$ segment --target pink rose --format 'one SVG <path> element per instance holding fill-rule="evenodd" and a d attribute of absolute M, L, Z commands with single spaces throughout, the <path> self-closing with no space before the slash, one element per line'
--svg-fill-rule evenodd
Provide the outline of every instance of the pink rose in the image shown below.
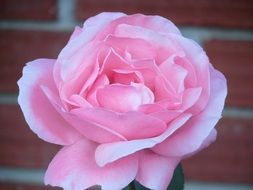
<path fill-rule="evenodd" d="M 127 15 L 120 13 L 102 13 L 86 20 L 82 28 L 76 27 L 69 41 L 56 59 L 38 59 L 28 63 L 23 70 L 23 76 L 18 82 L 20 91 L 18 100 L 27 122 L 32 130 L 43 140 L 64 146 L 50 164 L 45 175 L 45 183 L 73 190 L 82 190 L 94 185 L 99 185 L 104 189 L 122 189 L 135 179 L 148 188 L 162 190 L 167 188 L 176 165 L 184 158 L 189 156 L 210 144 L 216 137 L 215 125 L 221 117 L 227 91 L 225 77 L 211 65 L 203 49 L 195 42 L 182 36 L 180 32 L 174 24 L 168 20 L 159 16 L 147 16 L 139 14 Z"/>

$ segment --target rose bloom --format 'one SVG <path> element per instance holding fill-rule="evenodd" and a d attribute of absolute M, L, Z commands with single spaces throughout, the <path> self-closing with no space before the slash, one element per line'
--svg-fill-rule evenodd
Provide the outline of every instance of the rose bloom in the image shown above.
<path fill-rule="evenodd" d="M 147 188 L 161 190 L 166 189 L 173 175 L 174 169 L 181 160 L 199 151 L 215 140 L 216 134 L 214 127 L 221 117 L 227 91 L 225 78 L 220 72 L 214 69 L 202 48 L 195 42 L 182 36 L 180 32 L 172 22 L 160 16 L 146 16 L 141 14 L 127 15 L 120 13 L 102 13 L 86 20 L 82 28 L 76 27 L 66 46 L 62 50 L 57 59 L 38 59 L 28 63 L 24 68 L 22 78 L 18 81 L 19 91 L 18 101 L 26 120 L 32 131 L 45 141 L 64 146 L 53 159 L 48 168 L 45 175 L 45 184 L 62 187 L 69 190 L 81 190 L 96 185 L 100 185 L 102 189 L 114 190 L 123 188 L 135 179 Z"/>

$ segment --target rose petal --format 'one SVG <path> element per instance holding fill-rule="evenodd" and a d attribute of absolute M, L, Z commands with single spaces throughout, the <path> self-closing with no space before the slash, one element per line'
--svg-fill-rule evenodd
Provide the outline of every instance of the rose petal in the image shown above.
<path fill-rule="evenodd" d="M 79 95 L 75 94 L 74 94 L 70 96 L 69 101 L 73 104 L 71 105 L 75 105 L 75 106 L 84 108 L 88 107 L 92 107 L 92 105 L 83 97 Z"/>
<path fill-rule="evenodd" d="M 104 86 L 104 87 L 97 90 L 97 100 L 101 107 L 118 112 L 124 112 L 137 110 L 137 109 L 140 105 L 149 103 L 153 103 L 154 99 L 154 95 L 153 94 L 148 88 L 141 84 L 137 84 L 133 83 L 130 85 L 115 84 Z"/>
<path fill-rule="evenodd" d="M 118 25 L 122 24 L 126 24 L 136 26 L 140 26 L 154 31 L 157 33 L 162 34 L 173 33 L 178 35 L 182 35 L 181 34 L 177 27 L 169 20 L 160 16 L 155 15 L 151 16 L 149 16 L 141 14 L 134 14 L 132 15 L 128 15 L 120 17 L 117 19 L 116 19 L 107 26 L 99 36 L 99 39 L 103 39 L 107 34 L 113 33 L 113 32 Z"/>
<path fill-rule="evenodd" d="M 97 100 L 96 93 L 98 89 L 103 87 L 104 86 L 109 85 L 110 82 L 108 78 L 105 74 L 100 74 L 102 75 L 98 76 L 94 83 L 93 83 L 91 87 L 87 93 L 86 97 L 87 101 L 91 103 L 91 104 L 95 106 L 99 106 Z"/>
<path fill-rule="evenodd" d="M 113 74 L 111 78 L 111 83 L 118 83 L 128 85 L 132 84 L 131 83 L 131 82 L 136 83 L 144 83 L 144 80 L 142 74 L 138 71 L 133 71 L 121 69 L 113 69 Z"/>
<path fill-rule="evenodd" d="M 104 167 L 99 167 L 96 163 L 94 157 L 94 152 L 97 144 L 87 140 L 83 139 L 72 145 L 62 148 L 54 158 L 50 164 L 46 172 L 44 180 L 45 184 L 49 184 L 53 186 L 57 186 L 61 187 L 65 189 L 78 190 L 82 190 L 90 187 L 96 185 L 100 185 L 102 189 L 107 190 L 116 190 L 121 189 L 128 185 L 135 177 L 137 172 L 138 166 L 138 157 L 135 155 L 130 156 L 117 161 Z"/>
<path fill-rule="evenodd" d="M 179 158 L 170 158 L 164 157 L 154 153 L 154 152 L 148 150 L 144 150 L 140 155 L 139 162 L 138 174 L 137 175 L 136 180 L 144 186 L 150 189 L 153 189 L 166 190 L 173 176 L 174 171 L 176 167 L 179 162 Z"/>
<path fill-rule="evenodd" d="M 83 31 L 81 35 L 80 35 L 65 46 L 63 50 L 61 52 L 59 56 L 61 58 L 67 58 L 71 57 L 74 53 L 80 49 L 89 42 L 105 27 L 111 22 L 116 19 L 121 17 L 125 15 L 124 13 L 108 13 L 104 12 L 97 15 L 86 20 L 83 25 Z"/>
<path fill-rule="evenodd" d="M 186 70 L 187 70 L 187 75 L 184 81 L 184 84 L 186 89 L 188 88 L 192 88 L 197 86 L 197 77 L 196 72 L 193 66 L 187 59 L 185 56 L 186 55 L 180 56 L 176 55 L 174 59 L 174 62 L 178 65 L 179 65 Z"/>
<path fill-rule="evenodd" d="M 212 130 L 205 140 L 204 140 L 198 150 L 197 149 L 198 152 L 207 147 L 216 140 L 217 134 L 217 130 L 216 129 L 212 129 Z"/>
<path fill-rule="evenodd" d="M 181 36 L 172 34 L 168 34 L 167 36 L 176 44 L 181 47 L 184 51 L 185 55 L 185 57 L 190 63 L 193 67 L 194 68 L 197 81 L 197 83 L 195 87 L 202 87 L 202 90 L 201 95 L 197 103 L 199 108 L 202 110 L 207 105 L 210 93 L 210 79 L 209 66 L 210 64 L 208 58 L 206 54 L 203 50 L 195 41 L 185 38 Z"/>
<path fill-rule="evenodd" d="M 126 137 L 121 139 L 121 141 L 126 139 L 130 140 L 135 139 L 139 139 L 153 137 L 162 134 L 166 129 L 166 124 L 162 121 L 154 117 L 137 112 L 134 111 L 121 114 L 117 113 L 107 110 L 99 108 L 90 108 L 92 109 L 86 108 L 88 109 L 76 109 L 71 111 L 71 113 L 75 114 L 78 118 L 82 118 L 82 120 L 86 120 L 99 128 L 100 127 L 112 132 L 121 136 Z"/>
<path fill-rule="evenodd" d="M 171 84 L 171 83 L 165 80 L 163 76 L 158 75 L 155 79 L 155 94 L 156 102 L 159 101 L 167 100 L 171 102 L 172 102 L 172 108 L 174 103 L 176 107 L 180 104 L 181 104 L 181 97 L 176 93 L 174 88 Z"/>
<path fill-rule="evenodd" d="M 185 80 L 186 77 L 188 73 L 186 69 L 185 69 L 179 65 L 175 64 L 174 58 L 175 60 L 176 55 L 172 55 L 165 61 L 161 64 L 159 66 L 161 73 L 163 73 L 165 79 L 173 86 L 177 93 L 181 93 L 185 88 L 184 84 Z"/>
<path fill-rule="evenodd" d="M 78 26 L 76 26 L 72 34 L 71 33 L 70 42 L 72 40 L 82 33 L 83 30 L 81 30 L 83 29 Z"/>
<path fill-rule="evenodd" d="M 61 78 L 64 80 L 60 88 L 59 88 L 61 99 L 65 101 L 67 103 L 72 105 L 72 101 L 70 100 L 70 96 L 74 94 L 85 94 L 88 89 L 96 79 L 97 75 L 98 75 L 99 69 L 98 63 L 96 59 L 96 54 L 91 54 L 84 57 L 86 58 L 80 57 L 80 60 L 77 55 L 76 55 L 74 59 L 70 59 L 69 62 L 68 67 L 71 66 L 70 62 L 74 62 L 79 63 L 78 67 L 75 69 L 67 69 L 65 72 L 62 70 L 66 76 L 66 77 L 62 76 Z M 82 54 L 81 50 L 78 54 Z"/>
<path fill-rule="evenodd" d="M 134 153 L 140 150 L 153 147 L 157 144 L 162 142 L 171 135 L 179 128 L 184 125 L 184 123 L 192 116 L 189 114 L 183 114 L 171 122 L 166 131 L 160 135 L 156 137 L 143 139 L 134 140 L 109 143 L 102 144 L 98 146 L 95 153 L 95 157 L 96 161 L 99 166 L 103 166 L 116 160 Z"/>
<path fill-rule="evenodd" d="M 156 15 L 149 16 L 141 14 L 134 14 L 128 16 L 122 17 L 114 21 L 114 22 L 118 24 L 120 23 L 124 23 L 137 26 L 141 26 L 152 30 L 161 34 L 173 33 L 176 34 L 181 35 L 181 34 L 177 27 L 169 20 L 163 17 Z"/>
<path fill-rule="evenodd" d="M 150 115 L 164 121 L 167 124 L 180 115 L 183 112 L 172 110 L 167 110 L 163 111 L 156 112 L 149 114 Z"/>
<path fill-rule="evenodd" d="M 124 136 L 116 131 L 113 130 L 106 126 L 101 125 L 86 118 L 80 117 L 80 115 L 69 113 L 63 113 L 62 115 L 65 119 L 67 121 L 78 131 L 86 138 L 98 143 L 119 142 L 117 141 L 128 140 Z M 82 108 L 78 109 L 75 109 L 74 112 L 76 112 L 76 110 L 82 110 Z"/>
<path fill-rule="evenodd" d="M 130 55 L 132 56 L 127 58 L 129 59 L 129 58 L 137 60 L 142 59 L 154 59 L 157 55 L 156 49 L 149 43 L 146 41 L 142 39 L 136 39 L 125 37 L 127 38 L 117 36 L 110 34 L 108 34 L 104 41 L 107 45 L 112 48 L 121 50 L 123 52 L 128 52 L 129 56 Z"/>
<path fill-rule="evenodd" d="M 63 108 L 60 100 L 50 89 L 43 86 L 42 85 L 42 89 L 45 94 L 51 103 L 62 117 L 86 138 L 98 143 L 105 143 L 124 140 L 128 140 L 125 137 L 118 133 L 102 125 L 97 124 L 91 121 L 90 121 L 83 117 L 79 117 L 76 115 L 71 113 Z M 88 108 L 93 106 L 89 106 L 85 105 L 85 106 L 81 108 Z M 96 131 L 95 133 L 93 132 Z"/>
<path fill-rule="evenodd" d="M 116 28 L 113 34 L 118 37 L 128 38 L 139 39 L 143 40 L 149 43 L 154 47 L 156 48 L 156 60 L 158 64 L 164 61 L 168 57 L 173 54 L 179 51 L 181 51 L 181 48 L 175 43 L 165 36 L 151 30 L 138 26 L 134 26 L 126 24 L 121 24 L 116 27 Z M 146 49 L 142 50 L 145 51 L 145 50 Z"/>
<path fill-rule="evenodd" d="M 94 35 L 98 34 L 96 33 L 102 30 L 101 29 L 105 27 L 111 22 L 121 17 L 126 16 L 126 14 L 119 12 L 103 12 L 91 17 L 90 17 L 85 21 L 83 25 L 83 29 L 86 29 L 91 27 L 95 31 L 96 31 Z"/>
<path fill-rule="evenodd" d="M 54 68 L 54 79 L 56 83 L 56 84 L 59 88 L 62 78 L 61 80 L 61 68 L 62 70 L 65 66 L 69 69 L 65 69 L 65 70 L 70 71 L 74 70 L 80 63 L 80 61 L 75 62 L 73 61 L 69 62 L 68 60 L 72 57 L 78 57 L 76 54 L 81 50 L 86 47 L 87 47 L 87 51 L 80 51 L 86 53 L 82 56 L 87 55 L 89 55 L 89 52 L 93 51 L 94 47 L 88 47 L 89 46 L 87 44 L 109 23 L 114 20 L 125 15 L 126 14 L 120 13 L 102 13 L 97 15 L 86 20 L 83 26 L 83 32 L 68 42 L 66 46 L 63 48 L 58 57 L 56 64 Z M 94 46 L 94 43 L 89 43 L 93 46 Z"/>
<path fill-rule="evenodd" d="M 179 116 L 182 112 L 181 110 L 168 110 L 167 107 L 164 107 L 156 103 L 154 104 L 146 104 L 139 107 L 138 111 L 139 111 L 146 114 L 150 115 L 159 119 L 163 121 L 167 124 L 174 119 Z"/>
<path fill-rule="evenodd" d="M 211 76 L 210 83 L 211 89 L 209 101 L 206 108 L 199 114 L 191 118 L 185 125 L 185 126 L 178 130 L 176 134 L 172 136 L 163 142 L 154 147 L 152 150 L 162 155 L 169 156 L 169 157 L 174 156 L 183 156 L 191 153 L 197 150 L 208 136 L 213 129 L 220 118 L 224 105 L 225 98 L 227 94 L 226 80 L 224 76 L 220 72 L 216 70 L 210 65 L 210 78 Z"/>
<path fill-rule="evenodd" d="M 193 114 L 196 114 L 200 112 L 202 107 L 197 107 L 200 105 L 196 104 L 196 103 L 200 97 L 202 90 L 202 88 L 201 87 L 198 87 L 194 88 L 190 88 L 186 89 L 183 93 L 182 102 L 180 110 L 185 111 L 186 109 L 188 113 L 189 112 Z M 190 110 L 187 110 L 188 109 Z"/>
<path fill-rule="evenodd" d="M 19 90 L 18 102 L 23 112 L 25 118 L 31 130 L 35 132 L 39 137 L 46 141 L 57 144 L 64 145 L 72 144 L 80 138 L 80 134 L 65 121 L 57 112 L 45 95 L 42 90 L 40 86 L 44 85 L 52 89 L 57 93 L 52 75 L 52 71 L 55 61 L 56 60 L 44 59 L 38 59 L 28 63 L 23 70 L 23 75 L 18 82 Z"/>
<path fill-rule="evenodd" d="M 106 74 L 106 75 L 109 79 L 113 72 L 113 70 L 118 69 L 131 70 L 131 67 L 130 67 L 128 62 L 121 56 L 119 52 L 112 48 L 111 47 L 107 55 L 103 61 L 103 63 L 100 67 L 100 71 L 99 74 Z"/>
<path fill-rule="evenodd" d="M 132 68 L 136 71 L 140 72 L 143 78 L 144 82 L 144 83 L 147 87 L 153 91 L 154 91 L 155 87 L 155 84 L 156 76 L 160 74 L 159 68 L 158 67 L 154 59 L 141 59 L 139 60 L 132 60 L 131 65 Z"/>
<path fill-rule="evenodd" d="M 199 148 L 195 151 L 191 153 L 184 156 L 183 155 L 183 159 L 185 159 L 192 156 L 193 155 L 197 154 L 199 152 L 207 147 L 216 140 L 217 134 L 217 130 L 215 129 L 213 129 L 207 137 L 202 143 Z"/>

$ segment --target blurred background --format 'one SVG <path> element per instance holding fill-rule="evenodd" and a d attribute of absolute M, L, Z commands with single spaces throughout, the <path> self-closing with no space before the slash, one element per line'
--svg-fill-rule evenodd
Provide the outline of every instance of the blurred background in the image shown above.
<path fill-rule="evenodd" d="M 186 179 L 186 190 L 208 189 L 223 190 L 248 190 L 253 189 L 253 0 L 73 0 L 0 0 L 0 190 L 31 190 L 50 189 L 55 190 L 60 188 L 51 188 L 42 186 L 43 173 L 52 158 L 60 147 L 44 142 L 31 132 L 25 122 L 16 100 L 18 91 L 16 82 L 21 76 L 22 68 L 26 62 L 40 57 L 55 58 L 66 43 L 75 25 L 81 26 L 83 21 L 87 18 L 103 11 L 122 11 L 129 14 L 133 13 L 156 14 L 168 18 L 177 25 L 185 36 L 193 39 L 200 43 L 206 51 L 213 65 L 224 73 L 228 80 L 229 94 L 227 98 L 223 119 L 218 123 L 218 139 L 214 144 L 202 152 L 183 162 Z"/>

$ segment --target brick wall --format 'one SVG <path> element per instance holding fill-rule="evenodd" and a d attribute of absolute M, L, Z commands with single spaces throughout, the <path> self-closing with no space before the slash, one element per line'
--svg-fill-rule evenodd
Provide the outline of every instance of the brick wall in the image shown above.
<path fill-rule="evenodd" d="M 229 93 L 223 118 L 218 125 L 218 139 L 213 145 L 202 152 L 183 162 L 187 179 L 214 182 L 253 183 L 253 0 L 173 0 L 169 1 L 163 0 L 99 0 L 42 0 L 0 0 L 0 55 L 1 59 L 0 66 L 0 169 L 0 189 L 12 190 L 47 189 L 41 185 L 42 174 L 59 147 L 44 142 L 37 138 L 28 128 L 16 103 L 17 91 L 16 81 L 21 75 L 22 68 L 27 61 L 41 57 L 55 58 L 66 42 L 75 25 L 80 25 L 86 18 L 103 11 L 122 11 L 128 13 L 140 12 L 147 14 L 158 14 L 170 19 L 178 25 L 185 36 L 194 39 L 203 45 L 213 64 L 219 69 L 224 72 L 228 80 Z"/>

